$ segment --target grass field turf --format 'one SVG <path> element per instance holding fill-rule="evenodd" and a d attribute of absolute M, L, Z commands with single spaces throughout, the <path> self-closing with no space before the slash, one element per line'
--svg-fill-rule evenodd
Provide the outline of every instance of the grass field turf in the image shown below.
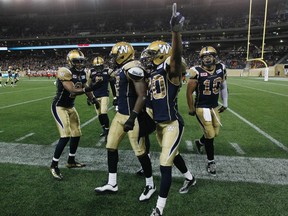
<path fill-rule="evenodd" d="M 137 199 L 142 190 L 144 180 L 134 175 L 120 172 L 118 180 L 121 186 L 117 195 L 113 196 L 95 196 L 93 189 L 106 181 L 107 173 L 102 171 L 76 170 L 63 170 L 65 181 L 61 182 L 56 181 L 51 177 L 47 166 L 38 166 L 16 165 L 9 163 L 1 163 L 1 189 L 1 215 L 129 215 L 149 215 L 156 202 L 157 196 L 154 196 L 148 203 L 139 203 Z M 287 79 L 271 79 L 267 82 L 257 78 L 240 78 L 228 77 L 229 95 L 229 109 L 221 115 L 223 127 L 215 140 L 216 146 L 215 152 L 217 162 L 217 156 L 249 157 L 286 159 L 282 161 L 288 165 L 288 156 L 287 152 L 288 142 L 287 137 L 288 109 L 288 84 Z M 287 215 L 287 178 L 288 168 L 283 174 L 284 185 L 258 184 L 247 182 L 237 182 L 208 180 L 199 178 L 197 186 L 184 196 L 177 192 L 183 181 L 183 178 L 174 178 L 164 215 Z M 30 80 L 22 78 L 15 88 L 10 87 L 0 88 L 0 113 L 1 117 L 0 130 L 0 142 L 11 143 L 24 143 L 49 146 L 58 139 L 58 132 L 50 112 L 50 105 L 55 92 L 54 80 L 45 78 L 34 78 Z M 83 96 L 76 99 L 76 106 L 81 118 L 83 135 L 80 146 L 86 148 L 104 148 L 105 144 L 99 144 L 99 135 L 101 131 L 98 120 L 89 121 L 96 116 L 93 108 L 86 105 L 86 100 Z M 187 154 L 194 154 L 196 149 L 187 148 L 186 143 L 200 137 L 202 133 L 195 118 L 188 116 L 185 95 L 186 86 L 184 85 L 179 95 L 179 107 L 186 124 L 180 151 Z M 152 144 L 151 151 L 160 151 L 153 134 L 151 136 Z M 121 150 L 131 149 L 127 139 L 121 143 Z M 240 154 L 230 143 L 237 143 L 244 153 Z M 47 165 L 51 162 L 53 151 L 50 155 L 42 155 L 48 158 Z M 112 110 L 108 113 L 111 121 L 114 114 Z M 159 186 L 159 177 L 155 176 L 156 185 Z M 66 161 L 66 157 L 62 156 L 61 161 Z M 236 169 L 240 164 L 235 164 Z"/>

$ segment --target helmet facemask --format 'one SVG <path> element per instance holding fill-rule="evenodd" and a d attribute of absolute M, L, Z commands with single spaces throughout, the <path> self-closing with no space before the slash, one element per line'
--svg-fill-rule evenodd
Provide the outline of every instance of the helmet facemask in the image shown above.
<path fill-rule="evenodd" d="M 77 72 L 81 72 L 85 67 L 85 62 L 86 60 L 83 53 L 81 51 L 77 50 L 73 50 L 69 52 L 67 56 L 67 61 L 70 68 L 74 68 Z"/>
<path fill-rule="evenodd" d="M 117 64 L 116 60 L 117 58 L 117 54 L 114 54 L 110 53 L 109 58 L 110 56 L 110 61 L 109 59 L 108 64 L 109 68 L 114 69 L 116 69 L 118 65 Z"/>
<path fill-rule="evenodd" d="M 154 62 L 153 62 L 156 57 L 157 57 L 158 53 L 157 51 L 153 50 L 145 49 L 141 54 L 140 61 L 143 66 L 147 69 L 153 69 L 155 66 Z"/>
<path fill-rule="evenodd" d="M 98 66 L 94 66 L 95 71 L 98 72 L 102 72 L 104 68 L 104 65 L 96 65 Z"/>
<path fill-rule="evenodd" d="M 83 58 L 73 58 L 75 59 L 71 59 L 70 62 L 71 66 L 77 71 L 79 72 L 83 70 L 85 68 L 85 64 L 83 63 L 85 63 L 85 59 Z"/>
<path fill-rule="evenodd" d="M 202 65 L 207 67 L 211 67 L 211 66 L 216 64 L 216 59 L 215 55 L 211 54 L 208 54 L 204 55 L 201 57 L 202 61 Z"/>

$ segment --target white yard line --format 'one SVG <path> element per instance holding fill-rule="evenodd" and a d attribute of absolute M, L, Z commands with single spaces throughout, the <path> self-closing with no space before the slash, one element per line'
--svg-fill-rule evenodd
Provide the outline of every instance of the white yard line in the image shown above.
<path fill-rule="evenodd" d="M 229 111 L 240 119 L 254 129 L 268 139 L 279 147 L 283 149 L 284 151 L 288 152 L 288 148 L 283 144 L 262 130 L 252 123 L 250 122 L 246 119 L 240 115 L 229 108 L 227 110 Z"/>
<path fill-rule="evenodd" d="M 12 107 L 21 105 L 35 102 L 43 100 L 50 98 L 54 97 L 53 96 L 49 96 L 47 97 L 41 98 L 33 100 L 23 102 L 9 105 L 0 107 L 0 109 L 4 109 Z"/>
<path fill-rule="evenodd" d="M 98 147 L 102 146 L 103 143 L 105 143 L 105 137 L 101 137 L 99 141 L 96 143 L 96 147 Z"/>
<path fill-rule="evenodd" d="M 237 143 L 230 143 L 231 146 L 235 149 L 238 154 L 242 155 L 246 154 L 245 153 Z"/>
<path fill-rule="evenodd" d="M 34 133 L 30 133 L 26 135 L 15 140 L 17 142 L 25 139 L 26 138 L 34 135 Z"/>
<path fill-rule="evenodd" d="M 281 96 L 288 97 L 288 94 L 285 95 L 285 94 L 278 93 L 265 90 L 255 88 L 241 85 L 236 84 L 232 83 L 229 83 L 229 85 L 232 84 L 230 85 L 235 85 L 240 87 L 245 88 L 251 89 L 263 92 L 276 95 Z"/>
<path fill-rule="evenodd" d="M 192 152 L 193 150 L 193 148 L 192 141 L 186 140 L 185 141 L 187 150 Z"/>

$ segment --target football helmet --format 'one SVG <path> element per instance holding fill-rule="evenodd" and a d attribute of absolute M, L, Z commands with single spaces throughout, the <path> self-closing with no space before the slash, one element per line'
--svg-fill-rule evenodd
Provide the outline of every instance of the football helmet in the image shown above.
<path fill-rule="evenodd" d="M 93 60 L 92 64 L 96 71 L 97 71 L 101 72 L 104 68 L 104 59 L 101 57 L 95 57 Z"/>
<path fill-rule="evenodd" d="M 171 46 L 167 43 L 163 41 L 158 40 L 153 42 L 141 53 L 140 62 L 145 66 L 143 67 L 150 69 L 161 64 L 162 63 L 170 56 L 171 56 L 172 50 Z"/>
<path fill-rule="evenodd" d="M 215 64 L 216 64 L 216 59 L 217 53 L 216 49 L 211 46 L 207 46 L 203 48 L 202 48 L 200 52 L 199 56 L 201 60 L 201 64 L 204 66 L 210 67 L 211 66 Z"/>
<path fill-rule="evenodd" d="M 112 68 L 114 68 L 118 66 L 122 66 L 123 65 L 129 61 L 134 59 L 135 53 L 134 49 L 132 45 L 126 42 L 118 42 L 113 46 L 111 51 L 110 53 L 110 57 L 109 66 Z"/>
<path fill-rule="evenodd" d="M 79 72 L 83 70 L 85 67 L 85 57 L 83 53 L 79 50 L 78 50 L 74 49 L 76 50 L 71 50 L 67 55 L 67 61 L 70 68 L 74 68 L 75 70 Z"/>

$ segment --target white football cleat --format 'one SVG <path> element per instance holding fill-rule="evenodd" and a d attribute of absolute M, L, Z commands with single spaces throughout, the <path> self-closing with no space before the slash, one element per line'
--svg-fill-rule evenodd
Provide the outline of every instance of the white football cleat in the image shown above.
<path fill-rule="evenodd" d="M 148 185 L 146 186 L 145 187 L 143 193 L 140 195 L 139 200 L 140 201 L 142 202 L 143 201 L 149 200 L 150 198 L 156 190 L 155 184 L 154 187 L 152 187 Z"/>
<path fill-rule="evenodd" d="M 116 193 L 118 191 L 118 187 L 117 183 L 115 186 L 109 185 L 111 184 L 106 184 L 100 187 L 97 187 L 94 189 L 96 193 L 102 194 L 109 193 Z"/>

